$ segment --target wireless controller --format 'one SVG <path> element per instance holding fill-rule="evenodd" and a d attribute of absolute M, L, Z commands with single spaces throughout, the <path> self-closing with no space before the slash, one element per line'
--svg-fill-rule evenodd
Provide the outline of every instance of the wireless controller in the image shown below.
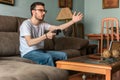
<path fill-rule="evenodd" d="M 56 33 L 57 36 L 61 31 L 59 28 L 58 30 L 55 30 L 51 32 Z"/>

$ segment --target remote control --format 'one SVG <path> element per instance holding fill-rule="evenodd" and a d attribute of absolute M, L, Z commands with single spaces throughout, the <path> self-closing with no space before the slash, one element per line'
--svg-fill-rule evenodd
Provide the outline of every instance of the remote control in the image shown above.
<path fill-rule="evenodd" d="M 51 32 L 56 33 L 57 36 L 61 31 L 59 28 L 58 30 L 55 30 Z"/>

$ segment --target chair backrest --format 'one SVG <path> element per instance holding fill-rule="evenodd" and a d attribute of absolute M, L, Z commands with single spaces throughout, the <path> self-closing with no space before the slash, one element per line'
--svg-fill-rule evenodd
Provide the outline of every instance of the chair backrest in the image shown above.
<path fill-rule="evenodd" d="M 110 18 L 104 18 L 102 19 L 101 32 L 101 45 L 100 43 L 101 47 L 101 52 L 103 52 L 104 48 L 105 45 L 106 48 L 105 49 L 108 49 L 110 44 L 110 41 L 114 41 L 115 40 L 119 41 L 119 22 L 117 18 L 113 18 L 109 17 Z M 105 43 L 104 40 L 108 41 Z"/>

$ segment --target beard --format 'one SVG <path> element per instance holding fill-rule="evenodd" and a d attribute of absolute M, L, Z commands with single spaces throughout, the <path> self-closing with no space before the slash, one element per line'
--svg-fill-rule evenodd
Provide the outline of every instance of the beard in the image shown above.
<path fill-rule="evenodd" d="M 44 16 L 43 15 L 41 19 L 37 17 L 37 16 L 36 14 L 35 19 L 37 19 L 39 21 L 43 21 L 44 20 Z"/>

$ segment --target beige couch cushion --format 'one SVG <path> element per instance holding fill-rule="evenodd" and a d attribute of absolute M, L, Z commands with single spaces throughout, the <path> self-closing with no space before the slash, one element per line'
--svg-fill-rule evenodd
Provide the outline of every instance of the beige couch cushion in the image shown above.
<path fill-rule="evenodd" d="M 0 32 L 0 56 L 10 56 L 17 55 L 19 52 L 19 37 L 18 33 L 14 32 L 6 32 L 8 33 L 4 32 Z"/>

